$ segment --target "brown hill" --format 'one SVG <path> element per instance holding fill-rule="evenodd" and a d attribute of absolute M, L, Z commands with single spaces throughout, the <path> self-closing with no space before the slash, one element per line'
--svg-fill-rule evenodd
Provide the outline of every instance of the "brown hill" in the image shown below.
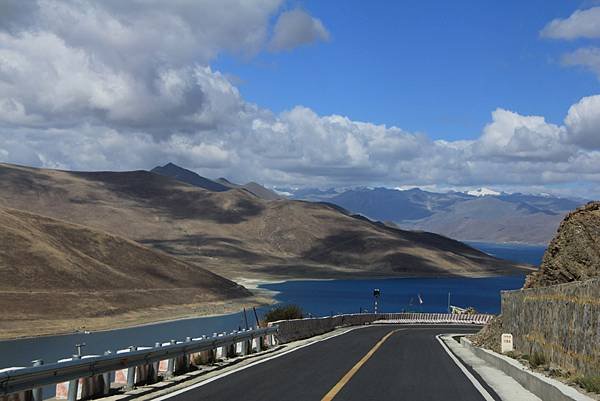
<path fill-rule="evenodd" d="M 218 180 L 218 182 L 230 188 L 235 188 L 244 189 L 247 191 L 264 200 L 271 200 L 284 199 L 284 197 L 279 195 L 275 192 L 255 182 L 250 182 L 243 185 L 235 184 L 223 178 Z"/>
<path fill-rule="evenodd" d="M 434 234 L 399 230 L 346 214 L 337 207 L 325 204 L 285 200 L 264 201 L 239 188 L 224 192 L 212 192 L 146 171 L 120 172 L 70 172 L 38 169 L 0 164 L 0 205 L 25 209 L 117 234 L 164 251 L 231 278 L 277 278 L 342 277 L 406 275 L 491 275 L 529 272 L 531 268 L 495 259 L 459 242 Z"/>
<path fill-rule="evenodd" d="M 172 310 L 183 308 L 205 313 L 223 310 L 223 306 L 233 300 L 248 302 L 249 290 L 197 266 L 176 259 L 169 255 L 151 250 L 135 242 L 97 230 L 14 209 L 0 208 L 0 306 L 0 331 L 3 337 L 27 329 L 27 322 L 39 320 L 35 333 L 48 332 L 69 331 L 86 324 L 95 328 L 120 326 L 133 319 L 136 323 L 171 318 Z M 144 318 L 145 314 L 159 307 L 164 309 L 157 316 Z"/>
<path fill-rule="evenodd" d="M 574 281 L 578 281 L 600 276 L 600 202 L 591 202 L 586 205 L 568 214 L 560 225 L 556 235 L 546 250 L 539 270 L 528 277 L 525 288 L 546 286 Z"/>

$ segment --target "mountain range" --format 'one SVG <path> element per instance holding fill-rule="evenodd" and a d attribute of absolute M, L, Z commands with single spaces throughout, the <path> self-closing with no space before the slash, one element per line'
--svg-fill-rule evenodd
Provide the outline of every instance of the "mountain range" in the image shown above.
<path fill-rule="evenodd" d="M 34 326 L 38 333 L 85 327 L 94 329 L 185 316 L 195 313 L 220 313 L 260 302 L 240 284 L 253 280 L 411 276 L 482 276 L 528 273 L 533 267 L 496 259 L 465 244 L 437 234 L 402 230 L 355 215 L 334 204 L 284 199 L 265 199 L 243 185 L 226 186 L 224 180 L 208 182 L 190 174 L 177 175 L 197 184 L 193 185 L 171 177 L 143 170 L 122 172 L 81 172 L 41 169 L 0 163 L 0 276 L 7 278 L 0 285 L 0 299 L 8 316 L 0 314 L 0 332 L 7 333 L 30 332 Z M 170 171 L 181 172 L 171 166 Z"/>
<path fill-rule="evenodd" d="M 283 189 L 294 199 L 331 202 L 354 213 L 358 213 L 372 219 L 387 222 L 405 229 L 433 232 L 460 240 L 502 243 L 546 244 L 552 239 L 561 220 L 570 211 L 585 203 L 587 200 L 563 198 L 549 195 L 533 195 L 518 193 L 509 194 L 495 191 L 485 188 L 467 193 L 459 192 L 436 193 L 422 190 L 418 188 L 403 190 L 384 188 L 358 188 L 346 190 L 304 188 L 299 190 Z"/>
<path fill-rule="evenodd" d="M 517 193 L 506 193 L 487 188 L 481 188 L 465 192 L 451 192 L 441 193 L 422 190 L 418 188 L 403 190 L 385 188 L 323 189 L 316 188 L 282 189 L 277 192 L 253 182 L 242 185 L 234 184 L 224 178 L 211 180 L 169 162 L 166 166 L 156 167 L 151 171 L 212 191 L 225 191 L 235 188 L 244 190 L 264 200 L 282 199 L 286 197 L 290 199 L 330 203 L 344 208 L 351 214 L 359 214 L 373 220 L 385 222 L 389 225 L 404 229 L 426 231 L 465 241 L 501 243 L 517 243 L 546 245 L 554 235 L 561 220 L 570 211 L 587 202 L 583 199 L 564 198 L 545 194 L 536 195 Z"/>
<path fill-rule="evenodd" d="M 173 178 L 179 181 L 214 192 L 224 192 L 233 189 L 242 189 L 262 199 L 268 200 L 281 199 L 282 197 L 275 192 L 255 182 L 251 182 L 244 184 L 235 184 L 225 178 L 220 178 L 213 180 L 203 177 L 193 171 L 183 168 L 172 163 L 167 163 L 166 165 L 153 168 L 150 172 Z"/>

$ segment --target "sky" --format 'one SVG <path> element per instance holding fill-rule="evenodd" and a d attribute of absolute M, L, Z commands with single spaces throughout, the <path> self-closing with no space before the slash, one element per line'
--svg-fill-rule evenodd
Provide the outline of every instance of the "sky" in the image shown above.
<path fill-rule="evenodd" d="M 591 198 L 600 198 L 600 1 L 520 1 L 462 0 L 451 2 L 414 0 L 398 1 L 171 0 L 39 1 L 4 0 L 0 2 L 0 161 L 39 167 L 79 170 L 145 170 L 171 161 L 208 177 L 227 177 L 237 182 L 258 181 L 269 186 L 306 187 L 355 186 L 420 187 L 432 190 L 469 189 L 483 186 L 510 192 L 544 192 Z"/>

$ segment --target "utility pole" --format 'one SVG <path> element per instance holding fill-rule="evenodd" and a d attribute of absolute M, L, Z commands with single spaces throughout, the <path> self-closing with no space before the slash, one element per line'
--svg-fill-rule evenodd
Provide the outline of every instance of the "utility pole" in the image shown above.
<path fill-rule="evenodd" d="M 451 293 L 449 291 L 448 294 L 448 313 L 451 313 L 450 302 L 450 297 Z"/>
<path fill-rule="evenodd" d="M 374 313 L 377 314 L 378 312 L 378 302 L 380 295 L 380 291 L 379 289 L 375 289 L 373 290 L 374 302 Z"/>

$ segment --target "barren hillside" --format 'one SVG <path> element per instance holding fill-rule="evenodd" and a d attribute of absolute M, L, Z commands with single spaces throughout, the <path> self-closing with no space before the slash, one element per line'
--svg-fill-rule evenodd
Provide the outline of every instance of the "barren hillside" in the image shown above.
<path fill-rule="evenodd" d="M 200 265 L 230 278 L 278 278 L 343 277 L 406 275 L 485 275 L 523 272 L 529 268 L 494 259 L 459 242 L 433 234 L 397 230 L 349 215 L 332 205 L 286 200 L 263 201 L 243 190 L 234 189 L 226 192 L 212 192 L 146 171 L 85 173 L 37 169 L 0 164 L 0 205 L 24 209 L 77 223 L 123 236 Z"/>
<path fill-rule="evenodd" d="M 600 276 L 600 202 L 590 202 L 567 215 L 561 223 L 555 238 L 551 241 L 544 255 L 540 269 L 527 277 L 526 288 L 547 286 L 576 281 L 581 281 Z"/>
<path fill-rule="evenodd" d="M 149 249 L 137 243 L 115 235 L 39 215 L 8 208 L 0 208 L 0 306 L 0 331 L 4 337 L 10 332 L 26 328 L 28 322 L 39 319 L 42 333 L 44 325 L 54 328 L 49 332 L 74 330 L 89 320 L 88 325 L 95 328 L 123 325 L 128 319 L 134 319 L 136 323 L 171 318 L 171 311 L 184 308 L 191 312 L 213 313 L 227 310 L 227 304 L 251 301 L 247 298 L 251 295 L 245 288 L 195 265 L 178 260 L 169 255 Z M 162 308 L 154 318 L 144 319 L 144 314 Z"/>

